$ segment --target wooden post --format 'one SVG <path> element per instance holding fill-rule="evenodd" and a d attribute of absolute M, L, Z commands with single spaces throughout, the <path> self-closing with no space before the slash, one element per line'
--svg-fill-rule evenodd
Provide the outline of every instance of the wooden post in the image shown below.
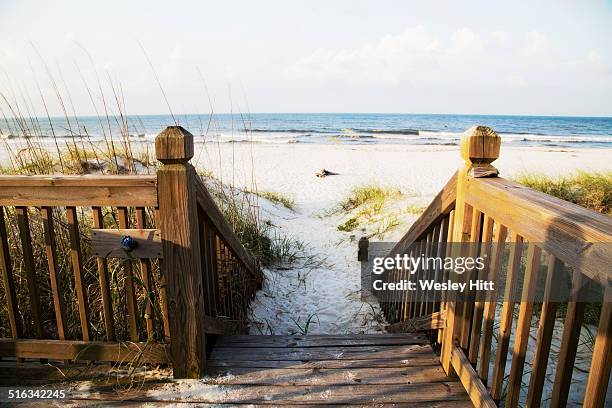
<path fill-rule="evenodd" d="M 193 135 L 179 125 L 166 128 L 155 138 L 156 158 L 164 164 L 157 172 L 158 186 L 159 218 L 163 249 L 162 272 L 166 280 L 167 300 L 173 370 L 174 378 L 199 378 L 205 368 L 206 359 L 203 288 L 201 268 L 197 205 L 193 181 L 196 176 L 195 169 L 188 161 L 194 156 Z"/>
<path fill-rule="evenodd" d="M 484 126 L 474 126 L 467 130 L 462 137 L 460 150 L 461 156 L 465 160 L 465 165 L 459 169 L 457 176 L 457 189 L 454 218 L 453 235 L 452 243 L 470 242 L 471 218 L 471 208 L 465 201 L 465 197 L 468 180 L 471 178 L 494 177 L 498 176 L 498 170 L 490 164 L 499 157 L 501 139 L 491 128 Z M 447 298 L 446 309 L 446 321 L 441 350 L 441 363 L 447 375 L 454 375 L 455 371 L 452 365 L 452 351 L 456 341 L 458 341 L 464 324 L 469 324 L 469 322 L 464 322 L 461 313 L 462 306 L 457 302 L 456 296 Z M 452 246 L 453 257 L 461 255 L 456 251 L 460 250 L 456 244 Z"/>

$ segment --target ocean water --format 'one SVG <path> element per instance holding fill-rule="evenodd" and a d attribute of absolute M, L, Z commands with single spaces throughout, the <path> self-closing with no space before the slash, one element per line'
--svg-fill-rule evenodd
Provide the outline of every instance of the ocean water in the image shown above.
<path fill-rule="evenodd" d="M 515 145 L 560 147 L 573 148 L 589 147 L 612 148 L 612 117 L 567 117 L 468 115 L 424 114 L 352 114 L 348 113 L 328 114 L 257 114 L 193 114 L 176 116 L 176 121 L 196 136 L 196 142 L 235 142 L 346 144 L 370 144 L 457 145 L 462 132 L 474 125 L 488 125 L 501 135 L 504 143 Z M 33 136 L 45 137 L 54 134 L 58 137 L 87 136 L 94 141 L 112 133 L 116 137 L 121 136 L 119 123 L 127 123 L 129 137 L 151 139 L 166 126 L 174 124 L 174 120 L 168 115 L 144 115 L 140 116 L 128 116 L 124 122 L 119 118 L 78 117 L 67 120 L 63 118 L 45 119 L 27 120 Z M 6 120 L 0 123 L 1 136 L 6 139 L 24 137 L 16 123 Z"/>

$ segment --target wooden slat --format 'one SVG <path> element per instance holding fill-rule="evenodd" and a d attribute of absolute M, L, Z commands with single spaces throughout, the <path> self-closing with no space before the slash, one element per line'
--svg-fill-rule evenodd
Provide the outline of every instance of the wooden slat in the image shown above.
<path fill-rule="evenodd" d="M 200 239 L 200 248 L 199 248 L 201 260 L 202 276 L 204 294 L 205 308 L 207 315 L 216 315 L 216 309 L 214 301 L 214 292 L 215 284 L 211 275 L 210 260 L 210 243 L 208 237 L 209 233 L 205 218 L 201 211 L 199 211 L 198 220 Z"/>
<path fill-rule="evenodd" d="M 83 276 L 83 267 L 82 254 L 80 242 L 80 236 L 77 211 L 76 207 L 66 207 L 66 213 L 70 238 L 70 253 L 75 283 L 75 289 L 77 296 L 78 307 L 81 326 L 82 338 L 85 341 L 90 341 L 90 336 L 89 310 L 87 293 Z"/>
<path fill-rule="evenodd" d="M 153 304 L 154 298 L 151 261 L 144 257 L 140 257 L 140 268 L 145 291 L 146 295 L 145 318 L 147 334 L 149 339 L 153 339 L 154 335 L 154 325 Z M 147 229 L 146 211 L 145 207 L 136 207 L 136 227 L 142 230 Z M 159 249 L 158 252 L 159 256 L 162 256 L 161 239 L 160 235 Z"/>
<path fill-rule="evenodd" d="M 480 407 L 497 408 L 497 406 L 489 394 L 486 388 L 479 378 L 467 357 L 465 355 L 462 349 L 454 345 L 453 347 L 451 359 L 454 370 L 457 374 L 465 390 L 467 390 L 470 399 L 475 407 Z"/>
<path fill-rule="evenodd" d="M 159 290 L 161 316 L 162 318 L 164 338 L 166 340 L 170 338 L 170 330 L 168 316 L 168 309 L 166 287 L 166 277 L 164 273 L 163 263 L 163 259 L 159 259 L 159 267 L 160 273 L 159 282 L 158 292 Z M 159 227 L 161 225 L 160 220 L 160 213 L 158 208 L 156 208 L 154 214 L 155 212 L 155 226 Z"/>
<path fill-rule="evenodd" d="M 242 245 L 214 201 L 200 177 L 194 172 L 192 179 L 196 188 L 196 197 L 198 204 L 204 211 L 214 227 L 223 238 L 227 245 L 231 248 L 233 252 L 248 269 L 251 274 L 258 275 L 258 267 L 256 262 L 253 258 Z"/>
<path fill-rule="evenodd" d="M 161 232 L 157 229 L 148 229 L 137 227 L 136 229 L 130 228 L 106 229 L 92 229 L 92 246 L 94 253 L 97 257 L 109 258 L 132 259 L 163 258 L 161 238 Z M 132 251 L 128 252 L 121 248 L 121 239 L 126 236 L 131 236 L 136 242 L 136 246 Z"/>
<path fill-rule="evenodd" d="M 466 301 L 463 302 L 462 323 L 460 337 L 460 344 L 463 349 L 468 350 L 469 346 L 471 329 L 475 304 L 471 299 L 475 291 L 470 290 L 468 285 L 464 294 Z M 481 241 L 482 213 L 476 207 L 472 207 L 471 216 L 469 238 L 470 245 L 469 246 L 467 256 L 475 259 L 478 255 L 479 245 L 477 244 Z M 473 269 L 464 273 L 465 279 L 469 280 L 473 278 Z"/>
<path fill-rule="evenodd" d="M 400 333 L 424 331 L 437 330 L 443 328 L 445 324 L 446 310 L 432 313 L 431 314 L 400 322 L 386 326 L 387 333 Z"/>
<path fill-rule="evenodd" d="M 102 300 L 106 337 L 106 341 L 115 341 L 115 333 L 111 293 L 110 288 L 107 259 L 101 257 L 97 257 L 97 265 L 100 288 L 100 292 Z M 104 229 L 102 207 L 92 207 L 93 223 L 93 227 L 96 229 Z"/>
<path fill-rule="evenodd" d="M 308 360 L 351 359 L 400 358 L 412 355 L 421 355 L 430 353 L 432 349 L 428 346 L 418 345 L 409 345 L 405 346 L 365 346 L 343 347 L 315 347 L 306 349 L 293 347 L 281 348 L 264 348 L 246 349 L 238 350 L 234 348 L 227 348 L 215 347 L 211 356 L 214 359 L 235 360 L 243 360 L 247 359 L 260 360 L 264 359 L 269 360 L 298 360 L 296 361 Z"/>
<path fill-rule="evenodd" d="M 296 336 L 274 335 L 240 335 L 222 336 L 217 339 L 216 346 L 226 348 L 230 347 L 241 348 L 276 347 L 300 347 L 304 348 L 317 347 L 340 346 L 368 346 L 391 345 L 410 345 L 419 344 L 424 345 L 429 344 L 427 337 L 422 334 L 407 333 L 393 334 L 385 333 L 384 335 L 368 336 L 359 336 L 355 335 L 345 336 L 323 335 L 319 336 L 315 335 Z"/>
<path fill-rule="evenodd" d="M 574 271 L 572 275 L 572 287 L 571 300 L 567 305 L 566 317 L 564 323 L 564 329 L 556 367 L 556 371 L 551 398 L 551 406 L 565 406 L 567 403 L 577 349 L 586 303 L 574 301 L 579 298 L 583 279 L 581 274 Z"/>
<path fill-rule="evenodd" d="M 381 384 L 415 384 L 445 382 L 449 380 L 439 365 L 432 366 L 397 368 L 365 368 L 331 369 L 296 369 L 290 368 L 261 370 L 257 368 L 217 368 L 209 370 L 207 374 L 217 377 L 204 381 L 213 384 L 233 386 L 233 385 L 306 386 L 329 385 Z"/>
<path fill-rule="evenodd" d="M 130 362 L 136 361 L 138 356 L 141 356 L 139 362 L 156 364 L 169 362 L 168 348 L 165 344 L 153 343 L 105 342 L 66 340 L 52 340 L 0 339 L 0 357 L 43 358 L 58 360 L 75 360 L 84 361 L 88 360 Z"/>
<path fill-rule="evenodd" d="M 612 365 L 612 302 L 607 301 L 612 297 L 612 289 L 608 287 L 604 296 L 604 302 L 602 306 L 595 344 L 593 351 L 589 375 L 585 392 L 584 403 L 584 408 L 603 408 L 605 404 L 606 396 Z"/>
<path fill-rule="evenodd" d="M 602 285 L 608 285 L 608 274 L 609 266 L 612 262 L 612 253 L 609 249 L 609 245 L 612 241 L 612 217 L 605 215 L 533 190 L 519 184 L 499 178 L 489 178 L 485 179 L 470 179 L 467 188 L 467 200 L 480 206 L 481 210 L 513 231 L 519 232 L 527 241 L 541 243 L 542 249 L 554 255 L 576 271 L 580 271 Z"/>
<path fill-rule="evenodd" d="M 307 404 L 332 404 L 336 406 L 350 406 L 355 404 L 372 405 L 389 404 L 419 408 L 425 406 L 434 407 L 454 401 L 460 401 L 465 405 L 469 401 L 465 392 L 459 382 L 440 382 L 427 384 L 364 385 L 328 386 L 240 386 L 228 387 L 224 385 L 200 384 L 197 395 L 185 396 L 178 396 L 173 393 L 163 392 L 164 387 L 160 393 L 148 393 L 143 396 L 143 392 L 118 393 L 111 389 L 93 394 L 87 389 L 78 388 L 71 391 L 70 397 L 74 399 L 98 399 L 120 401 L 129 400 L 143 402 L 154 399 L 178 402 L 188 402 L 195 403 L 199 406 L 204 403 L 217 404 L 265 404 L 297 406 Z"/>
<path fill-rule="evenodd" d="M 2 273 L 2 277 L 8 317 L 13 338 L 23 337 L 23 333 L 21 323 L 18 317 L 18 306 L 14 283 L 13 272 L 8 243 L 8 239 L 6 227 L 4 207 L 0 207 L 0 270 Z"/>
<path fill-rule="evenodd" d="M 39 293 L 39 287 L 37 279 L 31 240 L 29 216 L 27 207 L 17 207 L 15 208 L 22 250 L 23 261 L 28 287 L 29 300 L 36 338 L 41 339 L 45 337 Z"/>
<path fill-rule="evenodd" d="M 432 225 L 451 211 L 455 204 L 456 193 L 457 189 L 457 172 L 449 180 L 443 188 L 432 201 L 424 212 L 412 225 L 408 231 L 401 239 L 398 243 L 390 252 L 388 256 L 405 253 L 409 246 L 414 242 Z"/>
<path fill-rule="evenodd" d="M 52 207 L 41 207 L 41 214 L 45 236 L 45 247 L 50 278 L 51 288 L 59 340 L 64 340 L 67 332 L 65 309 L 63 294 L 59 277 L 59 270 L 57 252 L 57 245 L 55 235 L 55 230 Z"/>
<path fill-rule="evenodd" d="M 289 368 L 312 369 L 310 368 L 325 369 L 360 368 L 377 368 L 414 367 L 431 366 L 439 363 L 439 359 L 433 352 L 429 354 L 403 356 L 405 358 L 377 359 L 366 359 L 326 360 L 301 361 L 291 360 L 256 360 L 252 359 L 236 360 L 215 359 L 214 354 L 207 363 L 207 367 L 220 367 L 241 368 L 239 367 L 266 369 L 267 368 Z"/>
<path fill-rule="evenodd" d="M 478 299 L 475 303 L 474 308 L 472 327 L 470 337 L 470 343 L 469 347 L 468 358 L 475 367 L 477 361 L 480 343 L 482 328 L 482 323 L 485 304 L 485 299 L 481 299 L 481 295 L 477 295 Z M 494 221 L 491 217 L 485 216 L 483 221 L 482 234 L 482 243 L 480 256 L 486 259 L 490 259 L 491 244 L 492 240 Z M 479 272 L 477 277 L 478 279 L 487 280 L 488 276 L 488 262 L 485 262 L 485 269 Z"/>
<path fill-rule="evenodd" d="M 503 380 L 505 375 L 506 361 L 513 321 L 514 301 L 516 289 L 520 267 L 523 238 L 516 232 L 512 231 L 511 245 L 506 280 L 506 284 L 500 320 L 500 328 L 492 376 L 491 395 L 494 400 L 501 400 Z"/>
<path fill-rule="evenodd" d="M 548 268 L 544 292 L 544 296 L 538 326 L 538 330 L 536 340 L 536 347 L 532 363 L 530 379 L 526 404 L 530 407 L 535 408 L 540 407 L 547 368 L 558 304 L 551 300 L 559 290 L 561 282 L 562 262 L 550 254 L 548 257 Z"/>
<path fill-rule="evenodd" d="M 494 289 L 490 295 L 489 299 L 484 306 L 482 344 L 480 348 L 480 355 L 478 369 L 479 376 L 484 384 L 487 384 L 489 372 L 489 366 L 491 351 L 491 344 L 493 336 L 495 317 L 496 302 L 498 284 L 500 281 L 500 275 L 503 262 L 503 253 L 504 245 L 507 235 L 507 228 L 503 225 L 498 224 L 495 233 L 495 248 L 490 265 L 488 280 L 492 282 Z"/>
<path fill-rule="evenodd" d="M 138 206 L 157 206 L 157 200 L 156 177 L 147 175 L 131 176 L 106 176 L 0 176 L 0 205 L 9 206 L 115 206 L 123 205 Z"/>
<path fill-rule="evenodd" d="M 130 337 L 131 341 L 137 342 L 139 339 L 137 319 L 138 315 L 138 310 L 134 283 L 135 283 L 132 265 L 130 258 L 123 261 L 123 267 L 125 283 L 126 298 L 128 313 L 128 317 Z M 119 227 L 122 229 L 129 229 L 128 209 L 125 207 L 118 207 L 118 217 Z"/>
<path fill-rule="evenodd" d="M 533 311 L 533 301 L 535 294 L 540 264 L 541 249 L 533 243 L 529 243 L 527 258 L 527 263 L 525 273 L 517 323 L 517 327 L 514 339 L 514 348 L 510 373 L 509 375 L 505 407 L 518 407 L 518 402 L 522 384 L 522 379 L 525 361 L 525 356 L 527 349 Z"/>

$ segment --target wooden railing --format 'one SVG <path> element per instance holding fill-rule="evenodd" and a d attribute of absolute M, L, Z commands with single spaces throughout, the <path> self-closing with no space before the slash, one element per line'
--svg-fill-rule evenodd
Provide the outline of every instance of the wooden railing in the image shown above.
<path fill-rule="evenodd" d="M 0 299 L 5 307 L 0 308 L 0 357 L 5 358 L 75 361 L 105 361 L 125 363 L 172 363 L 175 378 L 198 377 L 205 368 L 207 335 L 222 334 L 230 323 L 245 322 L 249 302 L 261 283 L 261 276 L 256 262 L 243 247 L 188 161 L 193 156 L 193 136 L 180 127 L 170 127 L 156 137 L 156 155 L 163 164 L 156 175 L 114 176 L 0 176 L 0 268 L 2 275 Z M 134 237 L 138 244 L 134 251 L 121 249 L 121 239 L 126 235 Z"/>
<path fill-rule="evenodd" d="M 584 400 L 584 407 L 604 407 L 612 363 L 612 274 L 610 270 L 612 263 L 612 218 L 527 188 L 519 184 L 497 177 L 498 172 L 491 164 L 499 155 L 500 139 L 490 128 L 474 126 L 462 138 L 461 152 L 466 164 L 451 179 L 390 254 L 418 254 L 450 256 L 487 254 L 491 260 L 481 277 L 505 286 L 505 292 L 500 303 L 496 294 L 485 299 L 464 297 L 449 293 L 433 301 L 427 298 L 430 294 L 419 290 L 398 295 L 384 295 L 383 310 L 390 324 L 443 316 L 442 324 L 433 339 L 441 346 L 441 362 L 448 375 L 459 375 L 475 406 L 496 406 L 503 399 L 506 407 L 518 407 L 528 345 L 534 349 L 525 404 L 529 407 L 537 407 L 541 404 L 546 372 L 549 362 L 553 330 L 559 303 L 554 294 L 558 291 L 563 270 L 571 271 L 572 297 L 568 301 L 560 348 L 555 367 L 550 406 L 559 407 L 567 404 L 585 306 L 585 300 L 575 297 L 586 280 L 591 280 L 603 288 L 602 305 Z M 534 312 L 534 295 L 541 270 L 547 271 L 535 343 L 529 343 L 529 332 Z M 387 279 L 394 280 L 400 278 L 416 281 L 423 277 L 424 271 L 418 270 L 414 275 L 395 269 Z M 513 323 L 516 319 L 510 370 L 506 366 Z M 442 270 L 428 270 L 438 281 L 446 281 L 449 272 Z M 492 345 L 497 324 L 499 330 L 490 374 Z M 502 256 L 504 244 L 510 243 L 508 261 Z M 474 243 L 462 250 L 472 254 L 461 253 L 462 246 L 455 243 Z M 501 303 L 501 310 L 497 319 L 496 309 Z M 516 303 L 519 317 L 514 319 Z"/>

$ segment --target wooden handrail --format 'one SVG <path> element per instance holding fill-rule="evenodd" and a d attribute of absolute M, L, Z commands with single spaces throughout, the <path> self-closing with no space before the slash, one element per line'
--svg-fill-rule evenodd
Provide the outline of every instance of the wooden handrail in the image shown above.
<path fill-rule="evenodd" d="M 238 238 L 224 216 L 219 209 L 206 187 L 204 183 L 196 173 L 193 178 L 193 182 L 196 188 L 196 198 L 197 202 L 225 242 L 230 248 L 234 254 L 247 268 L 250 273 L 257 274 L 258 268 L 256 261 L 240 242 Z"/>
<path fill-rule="evenodd" d="M 603 284 L 609 284 L 610 276 L 605 273 L 612 263 L 612 255 L 609 243 L 612 243 L 612 218 L 577 205 L 534 190 L 517 183 L 500 178 L 475 178 L 469 177 L 466 184 L 466 202 L 490 216 L 511 230 L 518 232 L 525 240 L 539 244 L 544 249 L 576 270 L 580 271 L 592 279 Z"/>
<path fill-rule="evenodd" d="M 454 208 L 457 188 L 457 173 L 455 173 L 448 181 L 442 189 L 432 201 L 423 213 L 412 225 L 407 232 L 394 247 L 390 252 L 389 256 L 405 252 L 408 248 L 411 245 L 434 225 L 439 222 L 442 216 L 446 215 Z"/>
<path fill-rule="evenodd" d="M 419 288 L 404 295 L 384 294 L 379 300 L 391 329 L 412 330 L 442 314 L 446 317 L 436 337 L 441 349 L 441 363 L 448 375 L 457 374 L 475 406 L 495 406 L 502 397 L 504 380 L 508 378 L 505 406 L 517 407 L 521 390 L 527 348 L 534 311 L 534 295 L 544 256 L 548 265 L 547 278 L 528 393 L 528 405 L 538 406 L 542 398 L 542 386 L 548 363 L 557 307 L 552 293 L 559 291 L 562 272 L 565 266 L 572 269 L 571 296 L 578 294 L 586 276 L 605 290 L 584 403 L 585 407 L 603 407 L 612 365 L 609 358 L 612 348 L 610 324 L 612 289 L 612 274 L 608 271 L 612 260 L 612 218 L 498 177 L 498 170 L 491 164 L 499 155 L 501 140 L 497 134 L 487 127 L 478 126 L 468 130 L 462 139 L 461 154 L 465 163 L 434 199 L 425 211 L 388 255 L 405 254 L 412 256 L 426 252 L 432 245 L 438 243 L 438 256 L 476 256 L 490 253 L 490 244 L 496 243 L 489 267 L 476 275 L 480 279 L 488 279 L 500 286 L 504 259 L 502 252 L 509 235 L 511 243 L 526 243 L 511 247 L 506 270 L 505 292 L 499 324 L 499 332 L 491 386 L 487 388 L 494 324 L 496 318 L 497 294 L 491 295 L 493 300 L 475 301 L 465 295 L 451 292 L 444 295 L 439 305 L 427 306 L 427 295 Z M 552 394 L 551 405 L 564 406 L 567 401 L 585 306 L 585 301 L 572 297 L 568 303 Z M 417 269 L 416 274 L 407 275 L 402 269 L 386 273 L 389 280 L 406 279 L 415 282 L 430 272 L 430 277 L 444 281 L 447 277 L 446 272 Z M 515 303 L 519 304 L 509 376 L 506 363 L 513 329 Z M 511 295 L 515 288 L 522 293 L 519 301 Z M 469 247 L 463 245 L 445 245 L 452 242 L 473 244 Z M 455 278 L 466 283 L 468 277 L 462 275 Z M 524 259 L 522 251 L 523 245 L 528 256 Z"/>
<path fill-rule="evenodd" d="M 157 193 L 157 179 L 155 175 L 128 176 L 86 175 L 82 176 L 0 176 L 0 206 L 115 206 L 154 207 L 158 206 Z"/>

